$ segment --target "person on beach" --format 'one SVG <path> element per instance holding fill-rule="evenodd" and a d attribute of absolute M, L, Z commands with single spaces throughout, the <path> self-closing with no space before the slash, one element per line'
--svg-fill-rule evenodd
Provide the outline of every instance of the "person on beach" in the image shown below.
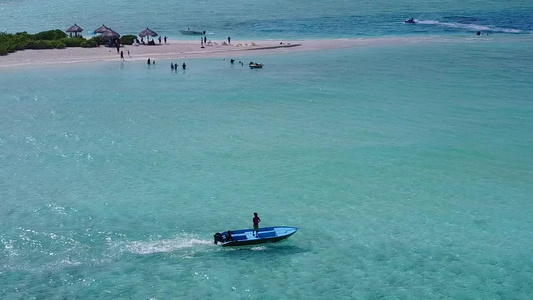
<path fill-rule="evenodd" d="M 232 37 L 228 36 L 228 44 L 232 43 L 231 42 L 231 38 Z"/>
<path fill-rule="evenodd" d="M 159 44 L 161 44 L 162 39 L 160 35 L 158 39 L 159 40 Z"/>
<path fill-rule="evenodd" d="M 122 61 L 124 61 L 124 55 L 123 51 L 120 51 L 120 56 Z"/>
<path fill-rule="evenodd" d="M 169 65 L 171 66 L 171 70 L 174 70 L 174 64 L 172 63 Z"/>
<path fill-rule="evenodd" d="M 131 51 L 127 50 L 128 56 L 131 58 L 130 52 Z"/>
<path fill-rule="evenodd" d="M 253 233 L 255 237 L 258 237 L 259 223 L 261 220 L 256 212 L 254 212 L 253 225 Z"/>
<path fill-rule="evenodd" d="M 176 62 L 174 65 L 174 68 L 177 72 L 178 68 L 178 64 Z"/>
<path fill-rule="evenodd" d="M 151 62 L 150 58 L 148 58 L 147 63 L 149 66 L 151 63 Z"/>
<path fill-rule="evenodd" d="M 167 36 L 165 36 L 164 39 L 164 43 L 167 44 Z"/>
<path fill-rule="evenodd" d="M 186 66 L 185 61 L 182 65 L 182 69 L 185 70 L 186 68 Z"/>

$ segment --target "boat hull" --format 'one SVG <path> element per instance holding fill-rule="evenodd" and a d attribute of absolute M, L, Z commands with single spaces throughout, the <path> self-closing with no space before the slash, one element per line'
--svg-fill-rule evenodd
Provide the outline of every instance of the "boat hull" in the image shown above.
<path fill-rule="evenodd" d="M 207 32 L 203 31 L 189 30 L 180 30 L 181 33 L 185 35 L 203 35 Z"/>
<path fill-rule="evenodd" d="M 259 237 L 255 237 L 253 234 L 253 229 L 236 230 L 231 232 L 233 240 L 231 241 L 222 243 L 222 246 L 226 247 L 237 246 L 242 246 L 253 245 L 278 242 L 286 239 L 292 235 L 297 232 L 298 228 L 294 227 L 279 226 L 277 227 L 268 227 L 259 229 Z"/>

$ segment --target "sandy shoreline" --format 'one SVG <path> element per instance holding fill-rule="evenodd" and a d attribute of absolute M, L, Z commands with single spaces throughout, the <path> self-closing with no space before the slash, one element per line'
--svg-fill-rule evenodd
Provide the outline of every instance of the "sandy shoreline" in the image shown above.
<path fill-rule="evenodd" d="M 387 37 L 383 38 L 363 38 L 292 41 L 232 41 L 232 45 L 224 45 L 220 42 L 201 48 L 200 43 L 196 41 L 170 41 L 166 44 L 151 46 L 142 45 L 138 46 L 127 45 L 121 48 L 127 61 L 146 61 L 149 57 L 153 60 L 212 57 L 228 57 L 226 58 L 266 54 L 287 53 L 299 51 L 312 51 L 336 49 L 345 49 L 364 46 L 394 45 L 437 41 L 436 37 L 413 38 L 409 37 Z M 4 56 L 0 56 L 0 68 L 22 66 L 32 66 L 58 64 L 66 64 L 111 61 L 120 61 L 120 57 L 115 48 L 101 46 L 97 48 L 74 48 L 43 50 L 30 50 L 20 51 Z"/>

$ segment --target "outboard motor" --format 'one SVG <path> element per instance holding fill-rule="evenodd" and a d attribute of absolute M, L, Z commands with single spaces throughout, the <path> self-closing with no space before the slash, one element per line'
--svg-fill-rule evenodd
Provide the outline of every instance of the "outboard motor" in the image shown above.
<path fill-rule="evenodd" d="M 217 232 L 217 233 L 214 234 L 214 243 L 217 244 L 219 243 L 217 242 L 219 242 L 223 243 L 224 241 L 222 234 Z"/>

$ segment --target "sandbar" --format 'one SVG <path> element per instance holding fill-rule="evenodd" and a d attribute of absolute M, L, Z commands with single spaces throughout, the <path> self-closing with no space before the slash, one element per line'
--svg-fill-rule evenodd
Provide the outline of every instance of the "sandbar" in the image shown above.
<path fill-rule="evenodd" d="M 199 41 L 170 40 L 167 44 L 145 45 L 125 45 L 119 49 L 124 52 L 125 61 L 145 61 L 149 58 L 153 60 L 213 57 L 236 57 L 282 53 L 289 53 L 299 51 L 310 51 L 353 48 L 353 47 L 366 46 L 393 45 L 437 41 L 437 37 L 414 38 L 410 37 L 385 37 L 383 38 L 354 38 L 311 40 L 281 41 L 270 40 L 256 41 L 234 41 L 226 46 L 224 41 L 210 43 L 202 49 Z M 120 55 L 115 48 L 101 46 L 94 48 L 74 48 L 39 50 L 29 50 L 19 51 L 0 57 L 0 68 L 22 66 L 33 66 L 57 64 L 87 63 L 92 62 L 120 61 Z"/>

